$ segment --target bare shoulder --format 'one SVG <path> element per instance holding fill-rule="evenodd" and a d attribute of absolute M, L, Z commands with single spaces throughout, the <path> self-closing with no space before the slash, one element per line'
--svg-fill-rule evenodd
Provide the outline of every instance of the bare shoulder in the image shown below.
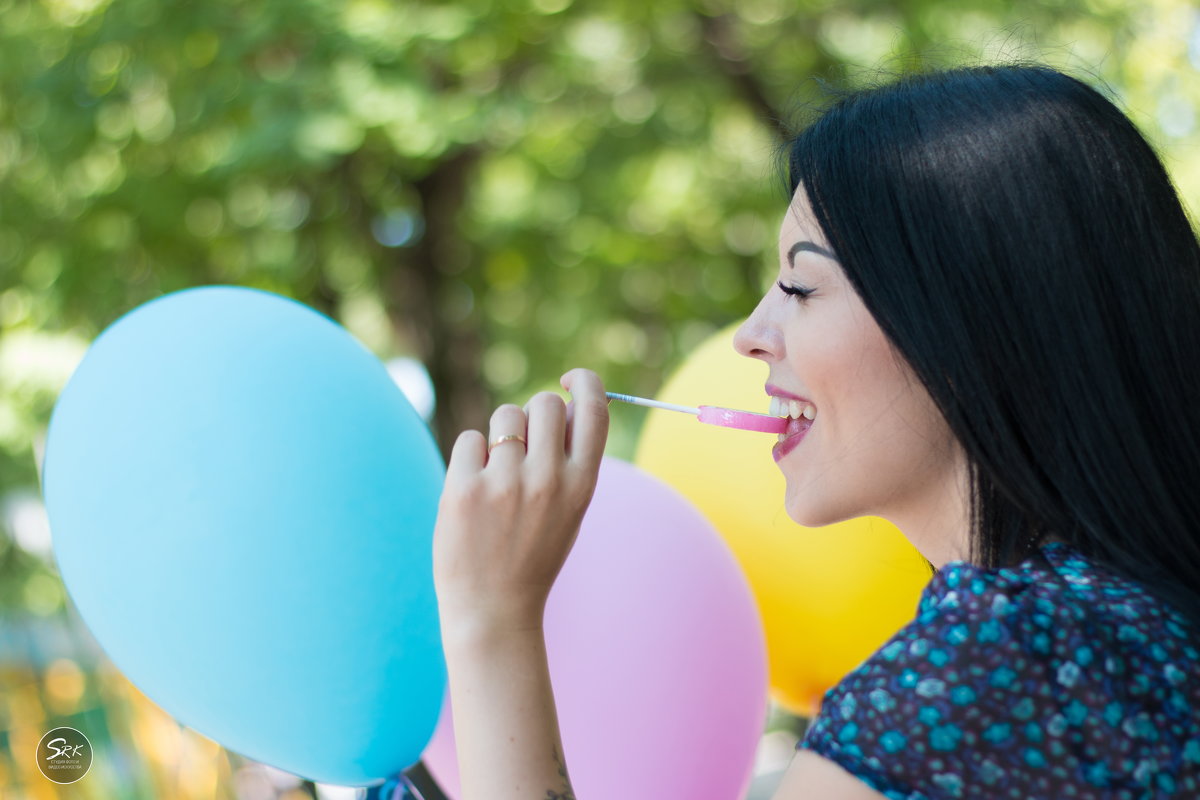
<path fill-rule="evenodd" d="M 790 764 L 780 785 L 771 800 L 885 800 L 884 796 L 845 770 L 835 762 L 806 749 L 799 749 Z"/>

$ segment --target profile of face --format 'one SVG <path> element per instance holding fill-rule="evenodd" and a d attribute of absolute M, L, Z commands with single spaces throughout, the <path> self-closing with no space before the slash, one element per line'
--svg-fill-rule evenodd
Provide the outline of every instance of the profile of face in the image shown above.
<path fill-rule="evenodd" d="M 786 480 L 786 511 L 791 518 L 804 526 L 822 526 L 857 516 L 876 515 L 893 521 L 929 557 L 948 548 L 944 539 L 920 541 L 907 530 L 956 519 L 961 513 L 961 481 L 966 477 L 960 448 L 924 387 L 897 354 L 843 272 L 815 218 L 803 186 L 799 187 L 785 215 L 780 229 L 778 283 L 769 290 L 737 332 L 733 343 L 739 354 L 764 361 L 769 367 L 768 393 L 800 399 L 790 406 L 791 415 L 812 416 L 812 423 L 795 422 L 773 447 L 777 463 Z M 804 292 L 789 295 L 780 286 Z"/>

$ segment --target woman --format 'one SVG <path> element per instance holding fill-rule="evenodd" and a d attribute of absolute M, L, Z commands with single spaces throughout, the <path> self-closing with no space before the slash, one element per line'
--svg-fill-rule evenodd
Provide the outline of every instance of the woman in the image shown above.
<path fill-rule="evenodd" d="M 767 390 L 812 406 L 812 427 L 797 422 L 773 451 L 786 480 L 788 516 L 808 527 L 871 514 L 891 520 L 936 568 L 914 620 L 828 693 L 776 795 L 776 800 L 809 798 L 1134 797 L 1200 793 L 1200 414 L 1191 392 L 1200 355 L 1200 245 L 1161 163 L 1127 117 L 1088 85 L 1038 64 L 965 68 L 918 76 L 843 97 L 788 146 L 788 169 L 793 196 L 780 230 L 778 280 L 737 333 L 736 350 L 769 365 Z M 549 392 L 495 410 L 488 435 L 466 430 L 454 446 L 435 535 L 435 567 L 465 800 L 574 797 L 562 755 L 541 630 L 543 605 L 591 497 L 609 424 L 603 387 L 594 372 L 576 368 L 562 377 L 571 405 Z"/>

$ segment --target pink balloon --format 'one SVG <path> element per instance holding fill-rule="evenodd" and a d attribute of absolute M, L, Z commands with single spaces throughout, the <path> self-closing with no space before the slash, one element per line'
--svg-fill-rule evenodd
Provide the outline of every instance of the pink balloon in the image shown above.
<path fill-rule="evenodd" d="M 545 621 L 547 649 L 568 770 L 576 793 L 582 798 L 737 800 L 746 794 L 768 707 L 766 654 L 763 628 L 748 583 L 723 539 L 697 509 L 672 487 L 629 463 L 606 457 L 602 462 L 597 488 L 577 541 L 549 597 Z M 442 717 L 422 760 L 451 799 L 461 794 L 448 695 Z"/>

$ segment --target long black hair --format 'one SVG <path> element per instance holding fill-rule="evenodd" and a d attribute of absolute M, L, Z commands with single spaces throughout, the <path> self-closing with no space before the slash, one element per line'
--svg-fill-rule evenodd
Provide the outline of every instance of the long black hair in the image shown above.
<path fill-rule="evenodd" d="M 1111 100 L 1084 81 L 1038 63 L 1009 63 L 921 72 L 840 95 L 785 147 L 791 192 L 801 184 L 851 284 L 894 347 L 926 388 L 968 457 L 971 485 L 970 560 L 985 567 L 1009 566 L 1036 552 L 1036 542 L 1054 534 L 1094 560 L 1134 580 L 1200 623 L 1200 267 L 1200 243 L 1168 175 L 1150 144 Z"/>

